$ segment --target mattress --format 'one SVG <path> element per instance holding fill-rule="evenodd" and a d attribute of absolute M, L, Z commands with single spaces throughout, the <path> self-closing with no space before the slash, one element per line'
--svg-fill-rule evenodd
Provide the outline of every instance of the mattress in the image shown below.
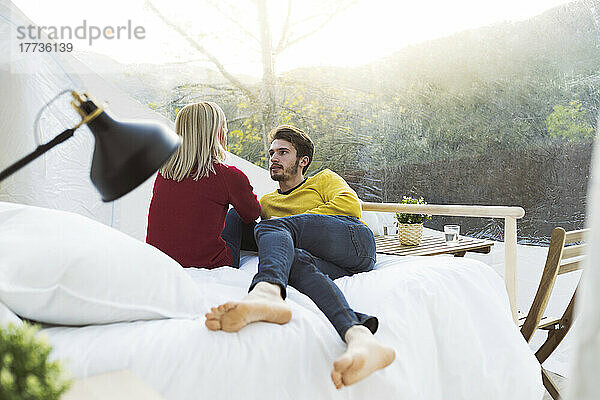
<path fill-rule="evenodd" d="M 377 339 L 395 349 L 397 358 L 390 366 L 373 374 L 357 384 L 336 391 L 330 378 L 333 361 L 344 352 L 345 345 L 329 322 L 309 298 L 290 287 L 287 300 L 292 309 L 292 320 L 286 325 L 254 323 L 235 333 L 207 330 L 203 314 L 194 319 L 167 319 L 77 327 L 51 327 L 43 330 L 53 347 L 52 359 L 61 359 L 76 378 L 125 369 L 129 369 L 166 399 L 367 399 L 541 399 L 543 394 L 539 364 L 513 322 L 503 281 L 489 266 L 476 260 L 445 256 L 425 257 L 404 257 L 379 255 L 375 270 L 335 280 L 355 311 L 376 315 L 380 322 Z M 225 267 L 211 270 L 192 268 L 186 270 L 212 306 L 243 298 L 257 268 L 258 258 L 250 252 L 243 255 L 240 269 Z"/>

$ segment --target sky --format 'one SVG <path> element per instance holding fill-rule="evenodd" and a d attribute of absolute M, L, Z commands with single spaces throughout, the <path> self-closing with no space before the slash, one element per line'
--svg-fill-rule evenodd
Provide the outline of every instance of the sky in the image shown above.
<path fill-rule="evenodd" d="M 368 63 L 394 53 L 409 45 L 449 35 L 456 32 L 501 22 L 524 20 L 571 0 L 440 0 L 405 1 L 401 0 L 358 0 L 356 4 L 341 12 L 316 33 L 307 37 L 278 55 L 275 66 L 277 72 L 308 66 L 356 66 Z M 130 20 L 133 28 L 140 26 L 144 31 L 143 39 L 122 38 L 117 40 L 98 39 L 89 44 L 89 40 L 70 40 L 78 51 L 95 52 L 107 55 L 120 63 L 154 63 L 195 61 L 213 66 L 145 5 L 145 0 L 104 0 L 100 2 L 85 2 L 70 0 L 12 0 L 37 25 L 50 26 L 69 26 L 74 29 L 85 21 L 88 27 L 92 25 L 100 28 L 125 26 Z M 231 72 L 259 77 L 261 73 L 261 62 L 258 41 L 251 36 L 259 37 L 256 8 L 252 0 L 225 1 L 169 0 L 151 0 L 157 9 L 205 47 Z M 295 0 L 293 5 L 291 34 L 299 35 L 309 32 L 323 22 L 323 0 Z M 287 13 L 287 0 L 267 0 L 267 6 L 273 43 L 278 43 Z"/>

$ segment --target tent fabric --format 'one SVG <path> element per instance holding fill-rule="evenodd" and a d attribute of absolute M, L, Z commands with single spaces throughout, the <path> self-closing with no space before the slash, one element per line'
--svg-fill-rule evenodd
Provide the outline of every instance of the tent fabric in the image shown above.
<path fill-rule="evenodd" d="M 159 121 L 173 128 L 173 123 L 128 96 L 95 73 L 69 53 L 28 53 L 20 54 L 13 49 L 16 26 L 33 24 L 13 3 L 0 0 L 0 81 L 3 85 L 0 100 L 0 170 L 5 168 L 35 149 L 34 120 L 39 110 L 61 91 L 74 89 L 81 93 L 86 92 L 100 104 L 107 103 L 109 113 L 117 119 L 142 119 Z M 89 171 L 94 143 L 93 135 L 85 125 L 75 132 L 74 137 L 51 150 L 43 156 L 0 183 L 0 201 L 14 202 L 75 212 L 116 228 L 140 240 L 144 240 L 151 192 L 154 177 L 149 179 L 137 189 L 113 203 L 103 203 L 90 180 Z M 62 131 L 75 125 L 80 119 L 70 105 L 70 94 L 65 94 L 45 110 L 40 120 L 41 140 L 47 142 Z M 275 189 L 275 182 L 270 180 L 267 171 L 230 153 L 226 162 L 245 172 L 259 197 Z"/>
<path fill-rule="evenodd" d="M 600 387 L 598 383 L 598 370 L 600 366 L 600 272 L 599 264 L 600 256 L 600 142 L 596 138 L 588 196 L 587 226 L 590 230 L 586 240 L 588 244 L 588 256 L 584 262 L 581 289 L 579 295 L 579 301 L 576 305 L 576 311 L 578 328 L 575 339 L 575 348 L 570 375 L 572 379 L 569 387 L 568 398 L 580 400 L 595 400 L 600 398 Z"/>

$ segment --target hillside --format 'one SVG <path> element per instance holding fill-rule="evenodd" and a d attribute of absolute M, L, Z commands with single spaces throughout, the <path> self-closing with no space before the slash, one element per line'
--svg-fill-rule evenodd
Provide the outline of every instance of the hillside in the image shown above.
<path fill-rule="evenodd" d="M 568 80 L 592 75 L 600 79 L 600 37 L 596 19 L 600 13 L 600 0 L 588 1 L 578 1 L 554 8 L 540 15 L 524 21 L 500 23 L 481 28 L 464 31 L 450 36 L 413 45 L 379 61 L 355 68 L 324 67 L 320 68 L 304 68 L 292 71 L 284 75 L 285 79 L 372 91 L 392 91 L 410 88 L 418 82 L 440 85 L 450 90 L 458 90 L 468 88 L 472 82 L 495 82 L 505 80 L 523 81 L 544 76 Z M 590 7 L 593 2 L 596 6 L 596 17 Z"/>
<path fill-rule="evenodd" d="M 572 229 L 582 227 L 591 148 L 600 105 L 600 0 L 580 0 L 550 10 L 525 21 L 500 23 L 451 35 L 404 48 L 386 58 L 355 68 L 331 67 L 300 68 L 280 75 L 275 90 L 273 109 L 277 114 L 277 122 L 297 125 L 307 131 L 315 141 L 317 152 L 308 174 L 323 168 L 331 168 L 341 173 L 364 199 L 375 201 L 400 199 L 404 195 L 416 194 L 438 203 L 523 205 L 528 213 L 520 225 L 519 238 L 529 242 L 544 242 L 553 226 L 560 225 Z M 173 119 L 178 109 L 189 102 L 209 99 L 218 102 L 224 109 L 229 122 L 229 149 L 254 163 L 265 162 L 262 136 L 269 130 L 260 124 L 266 110 L 245 97 L 204 64 L 178 64 L 125 66 L 112 80 L 140 101 Z M 460 222 L 470 233 L 487 235 L 490 226 L 470 225 Z M 240 76 L 244 82 L 259 89 L 260 81 Z M 444 220 L 432 221 L 437 228 Z"/>

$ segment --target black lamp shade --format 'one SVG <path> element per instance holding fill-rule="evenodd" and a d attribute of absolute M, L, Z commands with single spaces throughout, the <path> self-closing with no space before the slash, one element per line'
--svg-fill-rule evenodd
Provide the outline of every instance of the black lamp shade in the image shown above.
<path fill-rule="evenodd" d="M 111 118 L 105 111 L 87 124 L 95 138 L 95 144 L 90 175 L 92 181 L 101 195 L 103 201 L 107 202 L 115 200 L 126 194 L 138 186 L 155 173 L 169 158 L 181 144 L 181 138 L 168 128 L 162 124 L 150 121 L 120 122 Z M 80 108 L 89 114 L 98 107 L 91 101 L 85 101 Z"/>

